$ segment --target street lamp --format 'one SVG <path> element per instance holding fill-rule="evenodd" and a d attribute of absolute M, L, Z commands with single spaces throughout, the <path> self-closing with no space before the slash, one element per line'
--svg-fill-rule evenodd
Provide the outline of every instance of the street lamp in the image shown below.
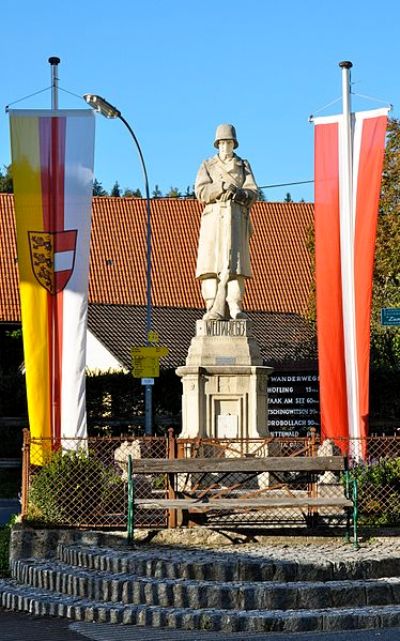
<path fill-rule="evenodd" d="M 144 176 L 147 218 L 147 230 L 146 241 L 147 253 L 146 286 L 146 342 L 149 343 L 149 334 L 152 328 L 152 313 L 151 290 L 151 212 L 149 186 L 148 177 L 143 155 L 137 138 L 133 130 L 120 111 L 102 97 L 97 95 L 89 94 L 84 94 L 83 98 L 93 109 L 109 119 L 113 119 L 118 118 L 124 123 L 134 141 L 138 151 Z M 152 435 L 152 385 L 145 385 L 145 435 Z"/>

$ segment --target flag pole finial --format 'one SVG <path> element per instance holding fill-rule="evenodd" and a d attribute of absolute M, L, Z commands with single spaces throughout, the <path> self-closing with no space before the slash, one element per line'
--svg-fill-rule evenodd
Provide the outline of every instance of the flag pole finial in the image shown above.
<path fill-rule="evenodd" d="M 339 62 L 339 67 L 347 69 L 351 69 L 353 65 L 354 64 L 350 61 L 343 61 Z"/>

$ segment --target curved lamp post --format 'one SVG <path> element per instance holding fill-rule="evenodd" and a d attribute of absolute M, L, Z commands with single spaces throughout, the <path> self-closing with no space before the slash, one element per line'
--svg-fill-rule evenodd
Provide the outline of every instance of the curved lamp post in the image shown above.
<path fill-rule="evenodd" d="M 150 197 L 148 176 L 144 159 L 138 140 L 133 130 L 120 111 L 100 96 L 91 94 L 84 94 L 83 98 L 93 109 L 109 119 L 113 119 L 118 118 L 124 123 L 134 141 L 138 151 L 144 176 L 147 218 L 147 233 L 146 237 L 147 255 L 146 284 L 146 341 L 148 344 L 148 337 L 152 327 L 151 277 L 151 214 Z M 145 435 L 152 435 L 152 385 L 145 385 Z"/>

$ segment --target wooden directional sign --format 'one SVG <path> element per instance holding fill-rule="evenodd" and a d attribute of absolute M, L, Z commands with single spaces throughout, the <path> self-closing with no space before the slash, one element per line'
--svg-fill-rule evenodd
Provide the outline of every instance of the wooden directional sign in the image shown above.
<path fill-rule="evenodd" d="M 398 308 L 385 308 L 381 309 L 381 324 L 387 326 L 400 326 L 400 307 Z"/>
<path fill-rule="evenodd" d="M 133 377 L 138 378 L 155 378 L 160 376 L 159 365 L 160 358 L 168 355 L 169 351 L 167 347 L 163 346 L 142 346 L 138 347 L 133 347 L 131 351 L 133 363 Z"/>

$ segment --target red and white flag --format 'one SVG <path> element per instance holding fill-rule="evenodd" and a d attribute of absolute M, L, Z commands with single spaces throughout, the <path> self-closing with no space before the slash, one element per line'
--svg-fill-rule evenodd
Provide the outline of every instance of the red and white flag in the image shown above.
<path fill-rule="evenodd" d="M 351 142 L 352 158 L 346 143 L 346 121 L 343 115 L 314 119 L 315 127 L 315 234 L 317 325 L 319 360 L 321 427 L 322 438 L 334 439 L 345 451 L 348 439 L 365 439 L 368 433 L 369 389 L 370 322 L 374 252 L 388 109 L 352 113 Z M 365 441 L 358 441 L 359 445 L 353 451 L 356 457 L 365 456 Z"/>
<path fill-rule="evenodd" d="M 36 464 L 43 464 L 47 453 L 46 444 L 58 448 L 66 438 L 86 437 L 85 373 L 87 302 L 94 146 L 94 115 L 90 110 L 12 110 L 10 114 L 11 137 L 22 321 L 30 430 L 32 437 L 47 443 L 38 445 L 32 461 Z"/>

